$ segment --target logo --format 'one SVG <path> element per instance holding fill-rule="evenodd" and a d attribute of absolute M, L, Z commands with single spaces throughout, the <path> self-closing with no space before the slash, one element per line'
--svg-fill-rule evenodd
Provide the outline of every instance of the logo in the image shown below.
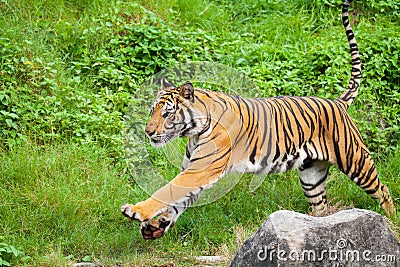
<path fill-rule="evenodd" d="M 372 250 L 363 250 L 351 249 L 349 245 L 349 241 L 343 238 L 341 238 L 336 241 L 336 247 L 321 248 L 317 249 L 297 250 L 288 250 L 280 249 L 279 246 L 273 245 L 265 246 L 259 249 L 257 253 L 257 259 L 260 261 L 272 261 L 276 260 L 284 262 L 299 262 L 327 262 L 325 261 L 333 262 L 396 262 L 396 256 L 391 254 L 375 255 Z"/>

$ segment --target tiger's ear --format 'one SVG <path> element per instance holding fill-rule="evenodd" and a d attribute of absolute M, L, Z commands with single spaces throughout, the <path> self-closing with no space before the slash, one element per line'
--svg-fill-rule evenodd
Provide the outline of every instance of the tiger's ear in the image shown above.
<path fill-rule="evenodd" d="M 163 77 L 162 76 L 161 83 L 161 88 L 162 90 L 166 90 L 167 88 L 174 87 L 174 85 L 167 80 Z"/>
<path fill-rule="evenodd" d="M 184 98 L 192 102 L 194 102 L 194 89 L 193 85 L 189 82 L 187 82 L 181 86 L 179 94 Z"/>

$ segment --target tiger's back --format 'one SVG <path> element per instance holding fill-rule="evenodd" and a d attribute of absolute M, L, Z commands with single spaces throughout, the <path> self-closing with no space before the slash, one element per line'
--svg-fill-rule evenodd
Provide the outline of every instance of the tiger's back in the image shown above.
<path fill-rule="evenodd" d="M 342 170 L 342 165 L 348 165 L 347 159 L 342 157 L 349 151 L 355 148 L 355 144 L 359 144 L 361 149 L 368 151 L 355 124 L 346 111 L 336 101 L 315 97 L 295 97 L 283 96 L 264 99 L 243 99 L 251 105 L 252 114 L 247 118 L 258 122 L 256 128 L 259 135 L 255 140 L 254 150 L 259 152 L 254 154 L 259 156 L 249 157 L 249 163 L 255 166 L 254 173 L 267 173 L 284 172 L 291 169 L 302 167 L 311 160 L 327 161 Z M 350 163 L 354 159 L 349 159 Z"/>

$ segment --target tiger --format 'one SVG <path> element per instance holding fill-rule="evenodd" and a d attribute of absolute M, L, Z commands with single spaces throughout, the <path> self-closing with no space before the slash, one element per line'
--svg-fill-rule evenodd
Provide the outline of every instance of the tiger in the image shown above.
<path fill-rule="evenodd" d="M 281 173 L 293 169 L 298 170 L 302 190 L 311 207 L 312 214 L 316 216 L 322 215 L 327 208 L 326 188 L 328 171 L 332 165 L 345 174 L 357 185 L 373 198 L 378 200 L 383 210 L 389 215 L 394 213 L 394 205 L 388 189 L 380 180 L 372 158 L 355 123 L 349 115 L 347 110 L 359 92 L 361 76 L 361 62 L 358 48 L 348 15 L 350 0 L 345 0 L 342 6 L 342 20 L 350 48 L 351 60 L 351 76 L 347 87 L 339 97 L 333 100 L 311 96 L 281 96 L 266 98 L 246 98 L 194 87 L 192 83 L 188 81 L 176 87 L 165 78 L 161 78 L 161 88 L 150 111 L 150 120 L 144 129 L 153 147 L 162 147 L 175 137 L 188 137 L 181 171 L 175 178 L 158 190 L 147 200 L 133 204 L 121 205 L 121 211 L 124 216 L 140 222 L 141 235 L 146 241 L 162 237 L 175 223 L 180 215 L 197 200 L 203 191 L 213 186 L 220 178 L 229 173 L 254 173 L 258 174 Z"/>

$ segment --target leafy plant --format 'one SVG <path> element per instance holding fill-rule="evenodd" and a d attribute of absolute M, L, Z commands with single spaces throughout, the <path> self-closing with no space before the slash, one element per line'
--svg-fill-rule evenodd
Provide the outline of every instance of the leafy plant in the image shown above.
<path fill-rule="evenodd" d="M 17 249 L 13 246 L 3 242 L 0 242 L 0 266 L 12 266 L 12 263 L 17 261 L 26 262 L 30 259 L 30 257 L 25 255 L 25 253 Z M 4 237 L 0 236 L 0 241 L 4 239 Z"/>

